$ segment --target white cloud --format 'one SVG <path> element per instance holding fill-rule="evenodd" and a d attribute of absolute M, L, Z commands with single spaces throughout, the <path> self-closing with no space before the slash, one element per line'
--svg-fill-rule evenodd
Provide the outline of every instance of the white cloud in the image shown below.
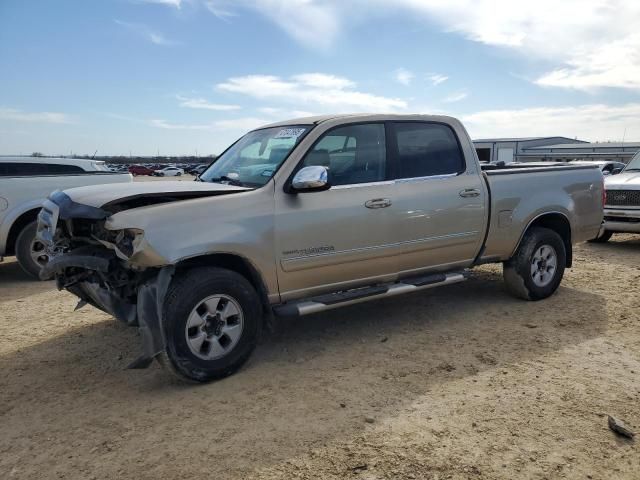
<path fill-rule="evenodd" d="M 394 73 L 394 77 L 397 82 L 403 85 L 408 86 L 414 78 L 414 74 L 410 71 L 404 68 L 398 68 Z"/>
<path fill-rule="evenodd" d="M 5 120 L 17 122 L 36 123 L 65 124 L 73 123 L 67 114 L 56 112 L 26 112 L 17 109 L 0 107 L 0 120 Z"/>
<path fill-rule="evenodd" d="M 474 138 L 493 137 L 555 136 L 559 135 L 594 141 L 620 140 L 626 131 L 626 139 L 640 139 L 640 102 L 616 106 L 599 104 L 563 107 L 549 107 L 483 111 L 461 116 L 473 139 Z"/>
<path fill-rule="evenodd" d="M 338 2 L 330 1 L 319 2 L 311 0 L 205 0 L 204 5 L 217 17 L 227 20 L 231 17 L 236 15 L 238 10 L 254 10 L 267 18 L 274 23 L 297 41 L 312 48 L 323 49 L 332 45 L 337 37 L 342 21 L 339 13 Z"/>
<path fill-rule="evenodd" d="M 328 74 L 318 73 L 308 73 L 306 74 L 300 74 L 292 76 L 292 80 L 308 87 L 331 89 L 342 89 L 355 87 L 356 84 L 352 81 L 348 79 Z"/>
<path fill-rule="evenodd" d="M 220 19 L 225 21 L 229 21 L 231 17 L 237 16 L 230 7 L 229 8 L 221 2 L 217 2 L 214 0 L 209 0 L 204 3 L 206 8 L 213 14 Z"/>
<path fill-rule="evenodd" d="M 192 124 L 174 123 L 161 119 L 153 119 L 149 121 L 149 125 L 159 128 L 169 130 L 206 131 L 215 131 L 235 130 L 246 131 L 251 130 L 269 123 L 269 121 L 261 118 L 248 117 L 242 118 L 221 120 L 203 124 Z"/>
<path fill-rule="evenodd" d="M 436 86 L 448 80 L 449 78 L 448 76 L 440 74 L 432 74 L 426 77 L 431 82 L 433 86 Z"/>
<path fill-rule="evenodd" d="M 280 108 L 272 107 L 263 107 L 256 109 L 261 113 L 274 117 L 275 120 L 283 120 L 287 119 L 304 117 L 308 117 L 316 115 L 315 113 L 303 110 L 288 110 Z"/>
<path fill-rule="evenodd" d="M 151 30 L 149 27 L 143 24 L 133 23 L 123 21 L 115 19 L 114 22 L 122 27 L 127 29 L 144 38 L 148 41 L 156 45 L 167 46 L 172 46 L 177 45 L 180 43 L 168 39 L 162 34 Z"/>
<path fill-rule="evenodd" d="M 173 42 L 168 40 L 161 34 L 152 32 L 148 32 L 148 39 L 153 43 L 157 45 L 172 45 L 175 43 Z"/>
<path fill-rule="evenodd" d="M 446 103 L 453 103 L 461 101 L 468 97 L 468 93 L 464 92 L 458 92 L 450 95 L 444 98 L 442 101 Z"/>
<path fill-rule="evenodd" d="M 281 108 L 271 107 L 260 107 L 262 108 L 258 108 L 258 111 L 264 114 L 269 115 L 277 115 L 281 114 L 283 110 Z"/>
<path fill-rule="evenodd" d="M 409 13 L 413 19 L 422 17 L 426 22 L 439 24 L 443 30 L 461 35 L 472 41 L 505 48 L 555 65 L 536 79 L 540 85 L 588 90 L 600 87 L 611 87 L 640 89 L 640 3 L 636 0 L 541 0 L 535 1 L 497 0 L 396 0 L 392 3 L 387 0 L 240 0 L 206 0 L 209 4 L 229 15 L 241 10 L 251 9 L 268 18 L 292 37 L 304 45 L 316 48 L 328 48 L 334 45 L 342 30 L 385 13 Z"/>
<path fill-rule="evenodd" d="M 536 84 L 587 90 L 601 87 L 640 88 L 640 34 L 637 29 L 640 22 L 640 2 L 633 0 L 552 0 L 525 1 L 461 0 L 446 2 L 434 0 L 399 0 L 400 5 L 441 24 L 445 30 L 458 33 L 473 41 L 514 50 L 524 55 L 556 64 L 550 71 L 539 76 Z"/>
<path fill-rule="evenodd" d="M 355 90 L 355 83 L 346 78 L 320 73 L 311 73 L 292 76 L 288 79 L 270 75 L 250 75 L 242 77 L 233 77 L 224 82 L 217 85 L 218 90 L 245 95 L 255 98 L 266 100 L 278 100 L 283 102 L 292 103 L 298 106 L 309 105 L 313 106 L 314 110 L 338 112 L 351 111 L 381 111 L 385 112 L 406 109 L 408 104 L 403 99 L 385 97 Z"/>
<path fill-rule="evenodd" d="M 199 109 L 211 110 L 216 111 L 229 111 L 241 109 L 241 107 L 237 105 L 229 104 L 217 104 L 208 102 L 206 99 L 200 98 L 191 98 L 178 95 L 175 97 L 180 101 L 179 105 L 184 108 Z"/>
<path fill-rule="evenodd" d="M 183 0 L 138 0 L 139 2 L 146 3 L 159 4 L 168 6 L 173 7 L 180 10 Z"/>
<path fill-rule="evenodd" d="M 590 90 L 605 86 L 632 89 L 640 89 L 640 33 L 630 35 L 624 38 L 600 45 L 594 46 L 592 50 L 574 56 L 567 61 L 567 66 L 546 73 L 536 80 L 537 84 L 544 86 L 572 88 L 586 90 Z"/>
<path fill-rule="evenodd" d="M 261 118 L 251 117 L 245 117 L 243 118 L 220 120 L 212 123 L 214 130 L 239 130 L 243 132 L 251 130 L 265 125 L 271 122 Z"/>

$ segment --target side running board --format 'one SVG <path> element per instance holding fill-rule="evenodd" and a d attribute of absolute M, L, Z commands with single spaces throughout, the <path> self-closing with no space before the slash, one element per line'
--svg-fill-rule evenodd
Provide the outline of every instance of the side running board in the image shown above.
<path fill-rule="evenodd" d="M 300 316 L 376 299 L 385 298 L 425 289 L 461 282 L 467 279 L 469 272 L 452 272 L 448 273 L 431 274 L 423 276 L 404 279 L 396 283 L 376 286 L 365 287 L 334 293 L 316 296 L 311 298 L 289 302 L 274 307 L 274 313 L 279 316 Z"/>

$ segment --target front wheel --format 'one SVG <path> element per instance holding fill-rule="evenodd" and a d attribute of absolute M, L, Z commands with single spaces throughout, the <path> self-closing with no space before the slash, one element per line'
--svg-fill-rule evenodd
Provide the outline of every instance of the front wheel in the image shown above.
<path fill-rule="evenodd" d="M 546 228 L 534 227 L 527 232 L 514 256 L 504 263 L 503 273 L 506 286 L 509 292 L 515 296 L 523 299 L 536 301 L 549 297 L 556 291 L 562 279 L 566 264 L 566 249 L 563 241 L 559 234 L 552 230 Z"/>
<path fill-rule="evenodd" d="M 28 274 L 36 279 L 40 279 L 39 274 L 41 269 L 49 261 L 49 254 L 44 244 L 36 239 L 37 222 L 33 221 L 25 226 L 18 235 L 15 247 L 16 257 L 21 268 Z"/>
<path fill-rule="evenodd" d="M 258 295 L 252 285 L 242 276 L 235 272 L 219 268 L 194 268 L 175 278 L 166 295 L 163 313 L 166 342 L 165 350 L 158 358 L 161 364 L 181 380 L 196 382 L 205 382 L 225 377 L 237 371 L 247 360 L 256 346 L 262 327 L 262 306 Z"/>

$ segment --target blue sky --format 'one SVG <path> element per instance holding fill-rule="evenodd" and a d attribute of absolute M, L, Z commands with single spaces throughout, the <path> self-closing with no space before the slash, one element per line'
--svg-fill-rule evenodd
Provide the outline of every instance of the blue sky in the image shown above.
<path fill-rule="evenodd" d="M 26 154 L 36 150 L 50 154 L 86 153 L 115 154 L 215 154 L 247 130 L 272 121 L 311 114 L 354 112 L 442 113 L 461 117 L 473 137 L 502 136 L 562 135 L 595 140 L 640 140 L 640 2 L 593 0 L 538 1 L 402 0 L 100 0 L 0 0 L 0 154 Z"/>

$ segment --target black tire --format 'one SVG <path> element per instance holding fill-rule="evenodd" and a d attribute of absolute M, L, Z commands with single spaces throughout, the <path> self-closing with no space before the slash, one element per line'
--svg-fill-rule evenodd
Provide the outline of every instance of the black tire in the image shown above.
<path fill-rule="evenodd" d="M 588 240 L 588 242 L 593 243 L 605 243 L 609 241 L 613 234 L 613 232 L 605 230 L 600 235 L 600 233 L 594 238 L 590 240 Z"/>
<path fill-rule="evenodd" d="M 178 172 L 176 176 L 180 176 L 183 174 L 180 172 Z"/>
<path fill-rule="evenodd" d="M 206 382 L 226 377 L 234 373 L 247 361 L 257 344 L 262 330 L 263 314 L 260 299 L 252 285 L 242 276 L 235 272 L 220 268 L 204 267 L 191 269 L 174 278 L 167 292 L 164 303 L 163 317 L 166 345 L 164 352 L 158 356 L 159 362 L 180 380 L 191 382 Z M 222 295 L 233 298 L 240 307 L 242 318 L 242 328 L 238 341 L 222 357 L 214 359 L 203 359 L 194 354 L 188 342 L 187 322 L 192 311 L 205 299 L 214 295 Z"/>
<path fill-rule="evenodd" d="M 504 263 L 503 274 L 506 287 L 511 294 L 522 299 L 535 301 L 544 299 L 552 295 L 557 289 L 562 279 L 566 264 L 566 249 L 563 241 L 559 234 L 552 230 L 535 226 L 527 232 L 513 257 Z M 534 279 L 532 272 L 534 257 L 543 246 L 552 247 L 556 262 L 555 267 L 551 274 L 547 270 L 546 259 L 539 263 L 539 268 L 543 269 L 543 273 L 551 275 L 547 283 L 540 285 Z M 538 281 L 541 282 L 540 273 L 536 272 L 538 276 Z"/>
<path fill-rule="evenodd" d="M 34 245 L 37 227 L 37 222 L 34 221 L 26 225 L 20 232 L 17 237 L 15 247 L 15 251 L 18 262 L 21 268 L 30 276 L 40 280 L 39 274 L 43 264 L 39 263 L 32 258 L 32 247 L 37 248 L 38 244 L 44 251 L 44 246 L 38 242 Z M 43 258 L 45 255 L 43 252 Z"/>

